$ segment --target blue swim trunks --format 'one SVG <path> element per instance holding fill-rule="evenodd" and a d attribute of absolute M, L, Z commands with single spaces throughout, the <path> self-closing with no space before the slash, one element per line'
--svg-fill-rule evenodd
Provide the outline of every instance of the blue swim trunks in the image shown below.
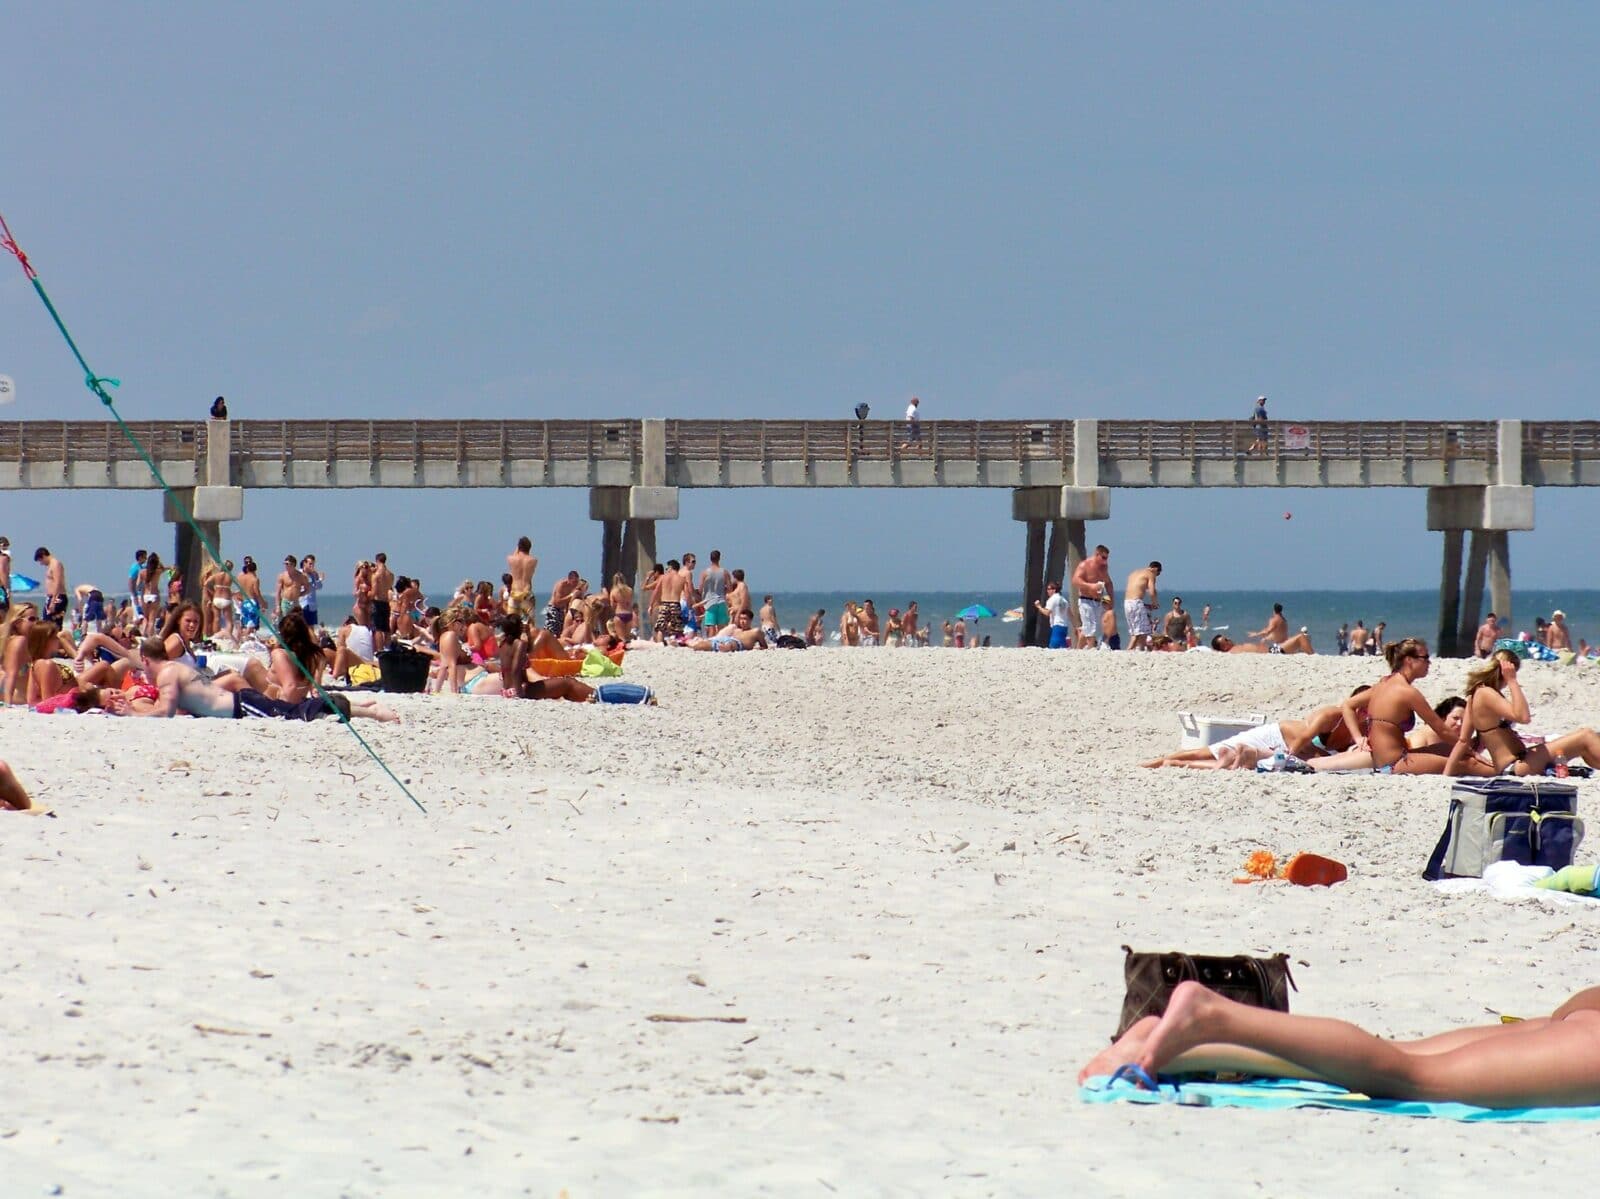
<path fill-rule="evenodd" d="M 256 601 L 249 599 L 242 599 L 240 603 L 240 616 L 241 626 L 245 628 L 260 628 L 260 608 Z"/>

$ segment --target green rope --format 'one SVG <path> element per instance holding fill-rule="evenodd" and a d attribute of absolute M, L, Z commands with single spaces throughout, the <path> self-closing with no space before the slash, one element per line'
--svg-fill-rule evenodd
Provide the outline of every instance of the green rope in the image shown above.
<path fill-rule="evenodd" d="M 207 553 L 225 570 L 233 584 L 244 590 L 238 577 L 226 569 L 220 550 L 206 535 L 163 476 L 151 455 L 117 410 L 107 387 L 120 387 L 120 380 L 95 375 L 36 275 L 23 258 L 23 264 L 33 286 L 84 373 L 86 386 L 98 397 L 151 472 L 167 499 L 200 541 Z M 402 793 L 422 812 L 426 809 L 353 725 L 349 717 L 334 704 L 330 695 L 316 679 L 299 656 L 286 646 L 272 617 L 263 611 L 261 618 L 278 642 L 326 705 Z"/>

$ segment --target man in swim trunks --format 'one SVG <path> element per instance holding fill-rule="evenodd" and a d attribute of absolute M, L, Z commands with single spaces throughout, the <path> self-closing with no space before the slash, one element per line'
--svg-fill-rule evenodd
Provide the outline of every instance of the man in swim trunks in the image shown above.
<path fill-rule="evenodd" d="M 662 641 L 677 638 L 683 633 L 682 599 L 685 585 L 681 565 L 678 560 L 670 560 L 660 579 L 657 589 L 657 604 L 655 612 L 655 640 Z"/>
<path fill-rule="evenodd" d="M 195 668 L 184 663 L 168 660 L 166 646 L 159 638 L 148 638 L 140 643 L 139 650 L 143 666 L 157 690 L 157 698 L 147 711 L 133 713 L 139 716 L 170 718 L 182 712 L 201 717 L 235 719 L 250 717 L 290 719 L 308 722 L 336 714 L 319 695 L 295 704 L 273 699 L 249 688 L 230 691 L 204 679 Z M 386 722 L 399 721 L 397 713 L 368 699 L 354 704 L 343 694 L 332 694 L 329 698 L 339 714 L 347 718 L 364 717 Z"/>
<path fill-rule="evenodd" d="M 1474 650 L 1475 657 L 1486 658 L 1493 652 L 1495 642 L 1500 638 L 1500 626 L 1497 614 L 1491 611 L 1487 615 L 1483 623 L 1478 629 L 1475 637 Z"/>
<path fill-rule="evenodd" d="M 261 621 L 261 612 L 263 601 L 257 567 L 253 557 L 246 555 L 243 560 L 239 580 L 242 597 L 240 601 L 240 631 L 249 631 L 259 629 Z"/>
<path fill-rule="evenodd" d="M 1082 560 L 1074 570 L 1071 579 L 1072 589 L 1078 603 L 1079 623 L 1078 648 L 1093 648 L 1099 639 L 1102 611 L 1113 604 L 1108 572 L 1109 549 L 1103 545 L 1097 545 L 1093 554 Z"/>
<path fill-rule="evenodd" d="M 1157 578 L 1163 570 L 1160 561 L 1152 561 L 1147 567 L 1136 570 L 1129 575 L 1125 587 L 1124 611 L 1130 635 L 1129 650 L 1148 650 L 1155 631 L 1155 612 L 1158 601 Z"/>
<path fill-rule="evenodd" d="M 522 535 L 518 541 L 515 551 L 507 556 L 506 563 L 511 579 L 509 586 L 510 612 L 524 618 L 531 618 L 533 606 L 533 580 L 539 560 L 531 554 L 531 538 Z"/>
<path fill-rule="evenodd" d="M 45 547 L 41 546 L 36 551 L 33 561 L 45 567 L 44 590 L 46 597 L 41 619 L 55 624 L 59 630 L 64 625 L 69 603 L 64 565 Z"/>
<path fill-rule="evenodd" d="M 1288 637 L 1286 620 L 1283 614 L 1283 605 L 1276 602 L 1273 606 L 1273 614 L 1263 629 L 1248 633 L 1250 639 L 1264 641 L 1271 644 L 1281 645 Z"/>
<path fill-rule="evenodd" d="M 549 601 L 540 614 L 541 623 L 553 636 L 559 636 L 562 631 L 567 609 L 572 599 L 580 591 L 581 581 L 578 571 L 572 570 L 555 584 L 550 594 Z"/>
<path fill-rule="evenodd" d="M 746 607 L 734 615 L 734 623 L 715 637 L 695 639 L 689 646 L 692 650 L 706 652 L 734 652 L 768 649 L 766 640 L 759 629 L 751 627 L 755 614 Z"/>
<path fill-rule="evenodd" d="M 277 619 L 280 620 L 290 612 L 298 609 L 308 581 L 299 566 L 295 555 L 290 554 L 285 556 L 283 569 L 276 580 L 275 598 Z"/>
<path fill-rule="evenodd" d="M 380 552 L 375 555 L 375 568 L 372 575 L 372 593 L 371 626 L 375 651 L 380 652 L 387 646 L 391 632 L 391 599 L 394 589 L 395 575 L 387 565 L 386 553 Z"/>
<path fill-rule="evenodd" d="M 324 584 L 323 578 L 317 569 L 315 555 L 307 555 L 300 561 L 300 569 L 305 578 L 305 589 L 300 600 L 302 614 L 309 628 L 315 630 L 319 623 L 318 604 L 317 594 L 322 588 Z"/>
<path fill-rule="evenodd" d="M 1066 648 L 1070 638 L 1070 619 L 1067 601 L 1061 594 L 1060 584 L 1052 580 L 1046 583 L 1046 600 L 1042 603 L 1035 601 L 1035 607 L 1038 613 L 1046 617 L 1049 622 L 1049 634 L 1048 647 L 1052 649 Z"/>
<path fill-rule="evenodd" d="M 722 566 L 720 549 L 713 549 L 710 553 L 710 563 L 702 573 L 699 585 L 704 604 L 703 627 L 707 636 L 714 638 L 720 629 L 729 624 L 729 613 L 728 592 L 730 585 L 730 576 Z"/>

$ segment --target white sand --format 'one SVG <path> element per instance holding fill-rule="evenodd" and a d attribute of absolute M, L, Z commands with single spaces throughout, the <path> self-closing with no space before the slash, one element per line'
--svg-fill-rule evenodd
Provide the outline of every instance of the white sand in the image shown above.
<path fill-rule="evenodd" d="M 0 964 L 0 1025 L 8 1051 L 0 1092 L 0 1187 L 6 1195 L 64 1194 L 893 1194 L 1230 1193 L 1470 1193 L 1568 1176 L 1593 1160 L 1593 1125 L 1478 1126 L 1318 1112 L 1266 1113 L 1080 1104 L 1074 1074 L 1113 1029 L 1122 995 L 1120 946 L 1293 953 L 1300 1010 L 1343 1015 L 1400 1036 L 1485 1020 L 1487 1009 L 1537 1015 L 1595 976 L 1600 916 L 1480 896 L 1441 897 L 1417 877 L 1443 821 L 1445 781 L 1135 771 L 1139 758 L 1177 743 L 1176 709 L 1297 714 L 1380 673 L 1375 661 L 1070 654 L 1001 650 L 637 655 L 629 670 L 662 694 L 660 710 L 403 697 L 404 726 L 357 725 L 430 808 L 417 813 L 338 726 L 0 715 L 0 751 L 58 818 L 5 817 L 3 886 L 15 916 Z M 1529 666 L 1524 672 L 1538 727 L 1553 732 L 1600 718 L 1600 671 Z M 1329 891 L 1230 883 L 1250 850 L 1319 850 L 1350 863 L 1352 879 Z M 1461 664 L 1436 663 L 1430 696 L 1460 685 Z M 650 1014 L 741 1017 L 744 1023 L 650 1023 Z"/>

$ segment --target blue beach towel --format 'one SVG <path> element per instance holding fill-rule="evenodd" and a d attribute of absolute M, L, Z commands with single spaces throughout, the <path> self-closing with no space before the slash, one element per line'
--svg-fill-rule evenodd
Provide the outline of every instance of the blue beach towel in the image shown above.
<path fill-rule="evenodd" d="M 1328 1108 L 1377 1114 L 1437 1118 L 1468 1122 L 1547 1122 L 1600 1119 L 1600 1106 L 1488 1109 L 1465 1104 L 1375 1099 L 1328 1083 L 1287 1079 L 1256 1079 L 1243 1082 L 1175 1082 L 1163 1076 L 1158 1092 L 1140 1089 L 1130 1080 L 1113 1081 L 1102 1075 L 1080 1088 L 1080 1099 L 1094 1103 L 1128 1102 L 1150 1104 L 1157 1103 L 1278 1110 L 1300 1107 Z"/>

